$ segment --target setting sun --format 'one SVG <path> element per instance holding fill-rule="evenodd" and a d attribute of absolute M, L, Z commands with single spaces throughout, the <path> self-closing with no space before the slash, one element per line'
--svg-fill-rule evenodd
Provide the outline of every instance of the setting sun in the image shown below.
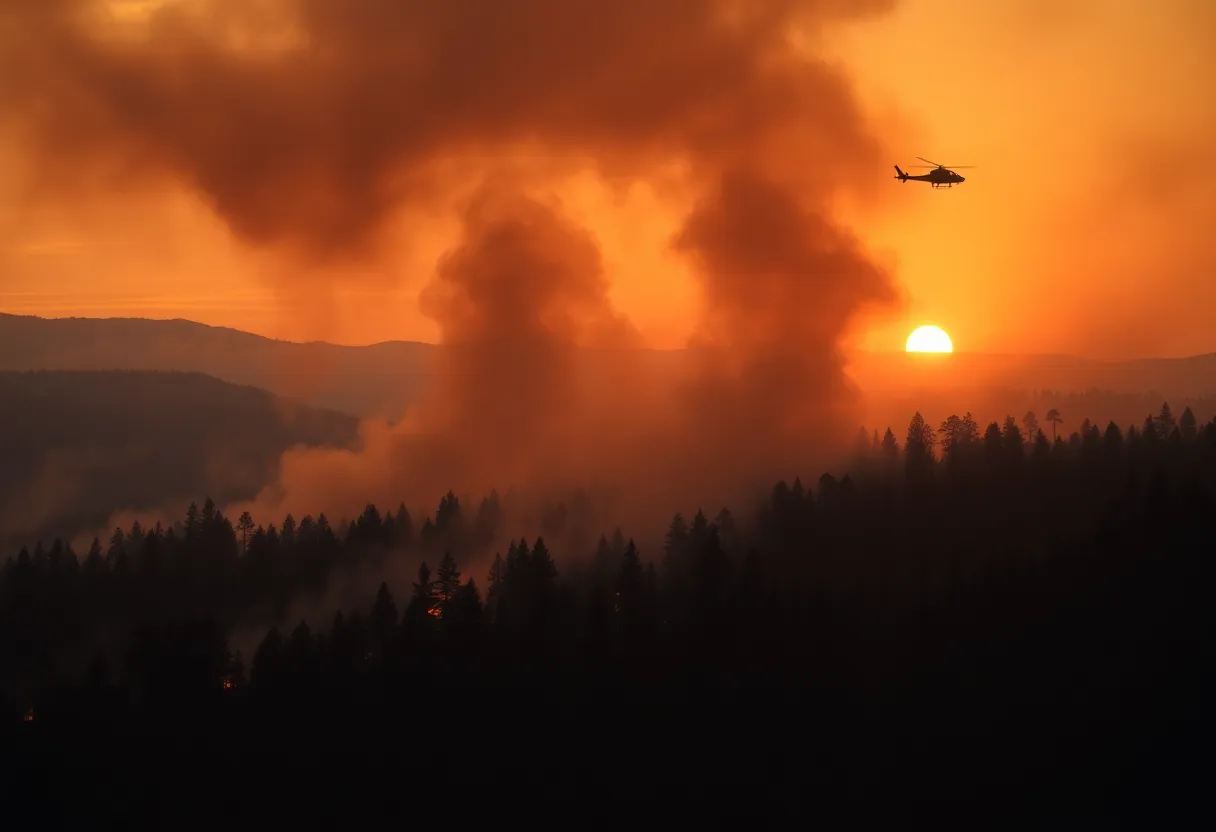
<path fill-rule="evenodd" d="M 908 336 L 905 348 L 907 352 L 951 353 L 953 349 L 952 342 L 949 336 L 944 330 L 936 326 L 929 325 L 919 327 Z"/>

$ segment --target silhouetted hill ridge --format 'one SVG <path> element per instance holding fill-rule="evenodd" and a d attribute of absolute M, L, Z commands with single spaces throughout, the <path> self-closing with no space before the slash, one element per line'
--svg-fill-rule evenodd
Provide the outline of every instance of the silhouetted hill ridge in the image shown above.
<path fill-rule="evenodd" d="M 261 389 L 235 385 L 199 372 L 113 371 L 0 371 L 0 461 L 0 539 L 28 540 L 54 532 L 68 535 L 95 528 L 117 509 L 151 509 L 208 494 L 220 501 L 251 498 L 277 477 L 280 454 L 294 445 L 353 447 L 357 441 L 358 421 L 349 415 L 290 402 Z"/>
<path fill-rule="evenodd" d="M 436 379 L 442 346 L 422 342 L 394 340 L 361 347 L 320 342 L 292 342 L 182 319 L 162 320 L 135 318 L 45 318 L 0 314 L 0 370 L 108 370 L 119 369 L 200 372 L 236 384 L 258 387 L 284 397 L 362 417 L 381 417 L 396 421 Z M 1007 390 L 1076 392 L 1103 391 L 1120 394 L 1160 393 L 1164 397 L 1198 397 L 1216 393 L 1216 352 L 1188 357 L 1105 361 L 1058 354 L 1022 355 L 968 353 L 934 356 L 871 352 L 858 354 L 851 363 L 851 373 L 861 390 L 880 395 L 920 390 Z M 659 374 L 672 373 L 690 353 L 682 350 L 646 350 L 646 365 Z M 579 350 L 589 376 L 604 372 L 608 381 L 614 369 L 611 350 Z"/>
<path fill-rule="evenodd" d="M 113 370 L 118 369 L 201 372 L 235 384 L 257 387 L 314 406 L 365 416 L 384 415 L 394 419 L 413 399 L 413 393 L 429 382 L 434 345 L 406 342 L 365 347 L 351 347 L 320 342 L 298 343 L 271 339 L 238 330 L 180 320 L 64 318 L 0 315 L 0 370 Z"/>

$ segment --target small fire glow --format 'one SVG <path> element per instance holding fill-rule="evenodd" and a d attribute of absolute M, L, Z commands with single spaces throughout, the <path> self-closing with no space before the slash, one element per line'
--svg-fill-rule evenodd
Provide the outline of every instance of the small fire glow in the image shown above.
<path fill-rule="evenodd" d="M 441 607 L 433 607 L 428 610 L 428 614 L 434 617 L 441 619 L 443 614 Z"/>
<path fill-rule="evenodd" d="M 233 689 L 233 683 L 231 677 L 225 677 L 222 682 L 223 689 L 227 691 Z"/>
<path fill-rule="evenodd" d="M 26 723 L 32 723 L 35 719 L 35 712 L 33 708 L 30 708 L 26 713 L 23 721 Z"/>

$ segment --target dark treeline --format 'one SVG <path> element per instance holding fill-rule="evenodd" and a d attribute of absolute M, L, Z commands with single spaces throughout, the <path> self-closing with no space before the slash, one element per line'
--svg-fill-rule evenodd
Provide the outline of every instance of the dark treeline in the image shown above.
<path fill-rule="evenodd" d="M 1216 395 L 1185 395 L 1144 392 L 1118 392 L 1096 388 L 1082 390 L 1022 389 L 991 384 L 948 390 L 911 390 L 901 393 L 879 391 L 866 394 L 864 410 L 875 425 L 902 422 L 908 414 L 918 410 L 936 425 L 950 414 L 969 409 L 984 426 L 989 419 L 998 419 L 998 427 L 1006 414 L 1014 414 L 1026 440 L 1033 441 L 1034 435 L 1027 435 L 1021 417 L 1029 411 L 1038 415 L 1047 438 L 1052 439 L 1052 428 L 1044 417 L 1052 408 L 1063 414 L 1064 421 L 1056 425 L 1058 435 L 1080 434 L 1082 419 L 1087 416 L 1102 429 L 1112 420 L 1123 429 L 1133 425 L 1139 428 L 1147 413 L 1158 413 L 1164 399 L 1172 403 L 1175 415 L 1179 417 L 1189 408 L 1202 424 L 1216 415 Z M 1201 383 L 1208 376 L 1200 375 L 1195 383 L 1191 387 Z"/>
<path fill-rule="evenodd" d="M 344 822 L 385 813 L 458 812 L 461 795 L 540 808 L 578 796 L 599 805 L 659 799 L 714 813 L 813 812 L 838 803 L 895 813 L 917 803 L 978 800 L 1003 821 L 1033 807 L 1066 805 L 1107 821 L 1177 812 L 1208 778 L 1216 623 L 1212 552 L 1216 522 L 1216 427 L 1164 408 L 1128 429 L 1082 423 L 1065 437 L 1057 411 L 981 427 L 967 415 L 931 427 L 917 413 L 901 436 L 862 429 L 849 474 L 778 483 L 761 506 L 674 516 L 662 551 L 644 552 L 619 528 L 577 549 L 565 506 L 550 512 L 542 537 L 514 539 L 497 494 L 473 508 L 450 493 L 418 524 L 404 507 L 383 514 L 374 506 L 337 530 L 321 515 L 260 526 L 250 516 L 228 519 L 209 501 L 169 529 L 120 529 L 80 557 L 60 542 L 21 551 L 4 566 L 0 598 L 7 787 L 55 812 L 70 811 L 53 797 L 68 788 L 83 809 L 182 821 L 253 806 Z M 367 605 L 331 611 L 323 624 L 284 618 L 303 597 L 318 600 L 343 573 L 391 569 L 406 557 L 423 561 L 408 584 L 383 583 Z M 274 622 L 250 656 L 231 649 L 231 634 L 260 622 Z"/>

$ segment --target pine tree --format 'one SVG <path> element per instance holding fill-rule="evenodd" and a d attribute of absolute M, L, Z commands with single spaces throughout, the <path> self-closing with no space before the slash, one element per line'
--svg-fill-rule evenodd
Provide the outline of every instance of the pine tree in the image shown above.
<path fill-rule="evenodd" d="M 199 512 L 198 506 L 195 502 L 191 502 L 187 510 L 184 528 L 184 533 L 187 540 L 193 540 L 200 532 L 202 523 Z"/>
<path fill-rule="evenodd" d="M 125 571 L 128 562 L 126 544 L 126 536 L 121 528 L 116 527 L 110 539 L 106 554 L 106 565 L 113 572 Z"/>
<path fill-rule="evenodd" d="M 676 513 L 673 517 L 665 538 L 663 564 L 665 577 L 672 580 L 678 580 L 683 575 L 687 567 L 689 539 L 688 529 L 682 514 Z"/>
<path fill-rule="evenodd" d="M 446 604 L 452 600 L 460 586 L 461 573 L 449 550 L 445 552 L 438 568 L 435 585 L 436 596 L 440 602 Z"/>
<path fill-rule="evenodd" d="M 282 526 L 281 537 L 282 546 L 289 551 L 295 547 L 297 530 L 296 523 L 292 515 L 289 512 L 284 519 Z"/>
<path fill-rule="evenodd" d="M 635 542 L 630 538 L 621 561 L 615 589 L 615 612 L 627 616 L 636 616 L 641 599 L 643 571 Z"/>
<path fill-rule="evenodd" d="M 611 574 L 612 565 L 611 548 L 606 535 L 601 534 L 597 544 L 592 563 L 592 573 L 595 580 L 604 580 L 607 576 Z"/>
<path fill-rule="evenodd" d="M 921 414 L 918 410 L 910 421 L 904 449 L 906 470 L 909 477 L 918 481 L 924 479 L 928 474 L 933 461 L 934 431 L 925 421 Z"/>
<path fill-rule="evenodd" d="M 710 526 L 707 518 L 702 510 L 699 507 L 690 525 L 688 534 L 689 544 L 695 553 L 701 548 L 707 540 Z"/>
<path fill-rule="evenodd" d="M 1011 464 L 1015 465 L 1021 462 L 1024 454 L 1024 442 L 1023 437 L 1016 421 L 1012 416 L 1007 416 L 1004 422 L 1001 436 L 1006 458 Z"/>
<path fill-rule="evenodd" d="M 245 510 L 238 519 L 237 530 L 240 535 L 240 547 L 242 554 L 246 551 L 250 535 L 255 525 L 249 512 Z"/>
<path fill-rule="evenodd" d="M 999 470 L 1003 456 L 1003 441 L 1000 428 L 996 422 L 991 422 L 986 429 L 983 439 L 983 446 L 985 463 L 989 466 L 990 470 Z"/>
<path fill-rule="evenodd" d="M 451 618 L 459 636 L 466 639 L 477 636 L 480 632 L 484 622 L 484 609 L 480 595 L 474 579 L 470 577 L 464 584 L 456 588 L 451 604 L 452 613 Z"/>
<path fill-rule="evenodd" d="M 1035 440 L 1035 436 L 1039 429 L 1039 425 L 1036 415 L 1033 411 L 1029 411 L 1022 417 L 1022 423 L 1025 429 L 1025 437 L 1027 441 L 1032 442 Z"/>
<path fill-rule="evenodd" d="M 413 593 L 409 607 L 410 613 L 409 617 L 418 620 L 428 616 L 437 617 L 442 613 L 437 606 L 437 601 L 435 591 L 435 583 L 431 578 L 431 571 L 424 560 L 419 567 L 417 580 L 413 584 Z"/>
<path fill-rule="evenodd" d="M 397 510 L 394 521 L 394 527 L 397 545 L 409 550 L 413 545 L 414 541 L 414 531 L 411 517 L 404 503 L 400 503 Z"/>
<path fill-rule="evenodd" d="M 1184 441 L 1193 441 L 1197 436 L 1197 421 L 1190 407 L 1187 406 L 1180 417 L 1178 425 L 1181 436 Z"/>
<path fill-rule="evenodd" d="M 501 510 L 497 491 L 493 491 L 488 497 L 484 498 L 479 506 L 475 522 L 475 540 L 478 545 L 487 545 L 495 539 L 501 522 Z"/>
<path fill-rule="evenodd" d="M 530 561 L 531 571 L 535 579 L 535 585 L 539 588 L 549 589 L 558 575 L 555 564 L 543 539 L 538 537 L 532 549 Z"/>
<path fill-rule="evenodd" d="M 505 568 L 503 576 L 504 586 L 508 593 L 513 593 L 520 589 L 527 584 L 527 576 L 530 559 L 530 551 L 526 539 L 522 537 L 518 542 L 512 543 L 509 547 L 505 563 Z"/>
<path fill-rule="evenodd" d="M 104 571 L 105 565 L 100 540 L 95 536 L 86 557 L 83 567 L 84 574 L 91 576 L 98 576 Z"/>
<path fill-rule="evenodd" d="M 381 582 L 373 607 L 371 616 L 372 624 L 379 638 L 386 640 L 398 622 L 397 611 L 390 591 L 385 582 Z"/>
<path fill-rule="evenodd" d="M 505 574 L 505 564 L 500 553 L 496 553 L 488 575 L 489 597 L 494 597 L 500 592 Z"/>
<path fill-rule="evenodd" d="M 1176 426 L 1175 418 L 1168 402 L 1164 402 L 1157 418 L 1157 423 L 1158 433 L 1161 438 L 1168 438 Z"/>
<path fill-rule="evenodd" d="M 380 541 L 383 536 L 383 522 L 380 514 L 374 505 L 369 503 L 361 515 L 353 525 L 355 539 L 366 544 Z"/>
<path fill-rule="evenodd" d="M 1055 408 L 1051 408 L 1048 412 L 1045 418 L 1052 426 L 1052 443 L 1055 444 L 1057 437 L 1057 426 L 1063 422 L 1060 412 Z"/>
<path fill-rule="evenodd" d="M 883 437 L 881 449 L 883 457 L 893 460 L 898 458 L 900 453 L 900 448 L 896 438 L 890 427 L 888 427 Z"/>
<path fill-rule="evenodd" d="M 450 489 L 440 501 L 435 518 L 434 527 L 435 533 L 441 538 L 454 542 L 459 540 L 462 530 L 463 519 L 460 501 Z"/>

